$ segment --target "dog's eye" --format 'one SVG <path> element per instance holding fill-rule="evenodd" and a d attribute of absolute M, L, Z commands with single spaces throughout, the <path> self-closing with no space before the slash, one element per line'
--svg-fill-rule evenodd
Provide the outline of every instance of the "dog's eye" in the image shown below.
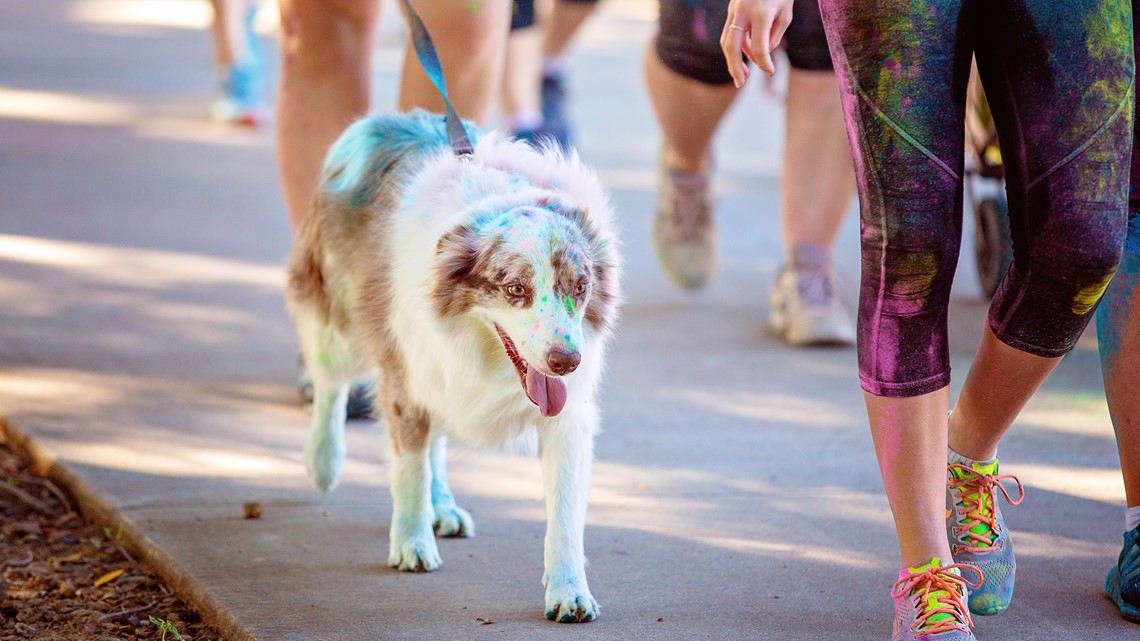
<path fill-rule="evenodd" d="M 513 297 L 521 297 L 526 295 L 526 288 L 522 285 L 517 283 L 513 283 L 505 286 L 504 291 L 509 295 Z"/>
<path fill-rule="evenodd" d="M 575 295 L 583 295 L 586 291 L 588 286 L 587 281 L 583 280 L 578 282 L 575 288 Z"/>

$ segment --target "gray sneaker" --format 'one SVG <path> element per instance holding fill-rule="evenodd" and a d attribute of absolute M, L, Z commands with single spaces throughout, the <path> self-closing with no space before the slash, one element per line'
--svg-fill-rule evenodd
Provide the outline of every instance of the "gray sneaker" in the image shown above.
<path fill-rule="evenodd" d="M 1013 475 L 998 475 L 998 463 L 996 459 L 991 463 L 974 463 L 971 467 L 958 463 L 949 464 L 947 475 L 947 532 L 953 556 L 957 562 L 977 567 L 984 575 L 984 583 L 971 592 L 968 604 L 971 612 L 981 615 L 1001 614 L 1009 607 L 1014 592 L 1016 573 L 1016 561 L 1011 537 L 996 499 L 999 492 L 1011 506 L 1019 505 L 1025 495 L 1020 481 Z M 1002 482 L 1009 478 L 1016 484 L 1017 496 L 1012 498 Z"/>
<path fill-rule="evenodd" d="M 704 287 L 713 275 L 716 258 L 716 239 L 708 172 L 677 172 L 663 167 L 657 211 L 653 226 L 653 242 L 661 265 L 666 275 L 678 286 L 694 290 Z"/>
<path fill-rule="evenodd" d="M 955 564 L 946 565 L 937 557 L 926 564 L 901 570 L 898 582 L 894 584 L 891 595 L 895 602 L 895 613 L 891 641 L 977 641 L 971 630 L 973 624 L 965 602 L 970 588 L 976 587 L 982 580 L 981 572 L 972 567 Z M 972 580 L 962 576 L 962 569 L 975 575 Z"/>
<path fill-rule="evenodd" d="M 851 345 L 856 339 L 855 325 L 837 297 L 830 265 L 798 266 L 793 264 L 784 266 L 770 290 L 770 306 L 769 328 L 778 337 L 791 346 L 825 345 Z"/>

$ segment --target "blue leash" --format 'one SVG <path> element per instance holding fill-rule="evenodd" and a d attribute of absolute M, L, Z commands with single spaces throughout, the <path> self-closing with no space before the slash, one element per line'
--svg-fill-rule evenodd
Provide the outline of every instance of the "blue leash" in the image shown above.
<path fill-rule="evenodd" d="M 449 142 L 456 156 L 471 156 L 474 152 L 469 132 L 448 98 L 442 69 L 436 48 L 425 26 L 411 5 L 409 0 L 403 0 L 409 19 L 414 48 L 421 64 L 429 78 L 440 93 L 446 108 L 445 120 Z"/>

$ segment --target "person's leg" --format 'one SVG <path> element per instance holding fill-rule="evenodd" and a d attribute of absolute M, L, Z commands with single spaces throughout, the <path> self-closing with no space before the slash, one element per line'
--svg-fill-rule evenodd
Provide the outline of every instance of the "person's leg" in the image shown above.
<path fill-rule="evenodd" d="M 546 60 L 556 59 L 564 55 L 569 45 L 580 28 L 593 12 L 597 4 L 597 0 L 554 0 L 550 13 L 548 24 L 555 28 L 545 29 L 543 44 L 543 55 Z"/>
<path fill-rule="evenodd" d="M 791 345 L 848 344 L 855 341 L 855 324 L 839 300 L 834 283 L 832 256 L 836 238 L 855 190 L 854 172 L 846 138 L 839 92 L 828 51 L 817 0 L 800 0 L 795 3 L 793 20 L 785 33 L 784 41 L 791 67 L 787 87 L 785 142 L 781 188 L 781 230 L 786 261 L 771 288 L 769 326 L 771 331 Z"/>
<path fill-rule="evenodd" d="M 949 448 L 967 458 L 979 461 L 995 458 L 1000 440 L 1016 418 L 1021 409 L 1060 361 L 1062 357 L 1042 357 L 1019 350 L 1000 341 L 988 325 L 983 329 L 983 337 L 949 420 L 950 427 Z"/>
<path fill-rule="evenodd" d="M 518 137 L 527 140 L 535 140 L 543 121 L 540 87 L 541 79 L 543 24 L 536 20 L 534 0 L 519 0 L 515 2 L 507 45 L 501 92 L 501 113 L 507 128 Z"/>
<path fill-rule="evenodd" d="M 980 568 L 986 582 L 971 594 L 970 609 L 979 614 L 998 614 L 1008 607 L 1014 591 L 1016 566 L 1012 543 L 996 499 L 999 491 L 1013 504 L 1020 501 L 999 485 L 997 452 L 999 441 L 1035 390 L 1082 334 L 1119 263 L 1124 231 L 1132 123 L 1131 112 L 1134 66 L 1130 34 L 1119 25 L 1130 24 L 1130 8 L 1126 2 L 1085 0 L 1067 6 L 1073 19 L 1057 21 L 1053 6 L 1034 3 L 994 6 L 977 20 L 976 63 L 1002 145 L 1015 259 L 993 298 L 984 337 L 949 421 L 949 537 L 957 560 Z M 1033 34 L 1012 43 L 1009 32 Z M 1058 51 L 1068 51 L 1063 63 L 1055 56 Z"/>
<path fill-rule="evenodd" d="M 854 191 L 854 177 L 844 129 L 838 91 L 833 72 L 792 68 L 788 83 L 780 217 L 785 260 L 770 289 L 769 330 L 791 346 L 852 344 L 856 335 L 854 322 L 839 299 L 834 279 L 833 250 L 838 232 Z"/>
<path fill-rule="evenodd" d="M 1129 508 L 1140 507 L 1140 396 L 1135 387 L 1140 378 L 1140 253 L 1126 255 L 1098 310 L 1098 339 L 1108 405 L 1116 435 L 1125 488 L 1126 503 Z M 1140 246 L 1140 223 L 1135 223 L 1137 242 Z"/>
<path fill-rule="evenodd" d="M 687 77 L 672 70 L 661 61 L 654 46 L 650 43 L 644 59 L 647 88 L 664 139 L 663 162 L 667 168 L 681 172 L 708 172 L 711 167 L 711 142 L 724 116 L 735 100 L 738 92 L 732 84 L 710 84 Z"/>
<path fill-rule="evenodd" d="M 565 53 L 574 37 L 596 6 L 598 0 L 555 0 L 544 22 L 543 54 L 541 64 L 541 101 L 544 129 L 565 147 L 571 145 L 572 129 L 567 111 L 568 90 L 565 69 Z"/>
<path fill-rule="evenodd" d="M 332 143 L 352 121 L 367 112 L 370 96 L 370 59 L 375 28 L 379 17 L 379 4 L 374 0 L 280 0 L 281 22 L 281 75 L 277 106 L 277 147 L 278 169 L 284 195 L 286 209 L 293 231 L 297 231 L 308 212 L 326 151 Z"/>
<path fill-rule="evenodd" d="M 781 230 L 785 254 L 790 256 L 797 245 L 803 243 L 829 249 L 834 247 L 839 230 L 855 192 L 854 174 L 843 122 L 841 105 L 834 72 L 797 69 L 793 68 L 789 75 L 786 104 L 786 127 L 781 188 Z"/>
<path fill-rule="evenodd" d="M 238 0 L 210 0 L 213 12 L 213 18 L 210 29 L 214 51 L 214 64 L 219 69 L 225 69 L 242 60 L 246 59 L 249 54 L 244 36 L 243 19 L 246 8 L 246 3 Z"/>
<path fill-rule="evenodd" d="M 867 9 L 855 0 L 822 0 L 820 4 L 839 85 L 860 200 L 862 256 L 858 346 L 859 374 L 884 487 L 895 521 L 902 565 L 892 596 L 896 599 L 894 639 L 945 633 L 945 638 L 973 639 L 962 583 L 977 584 L 977 575 L 954 564 L 945 532 L 945 456 L 950 375 L 947 312 L 960 243 L 965 89 L 970 67 L 969 45 L 963 41 L 961 2 L 931 0 L 928 19 L 918 19 L 904 11 Z M 942 613 L 930 616 L 925 607 L 934 601 Z"/>
<path fill-rule="evenodd" d="M 475 4 L 467 0 L 413 0 L 412 3 L 430 34 L 447 34 L 446 39 L 439 35 L 434 37 L 447 84 L 448 96 L 461 117 L 484 125 L 490 118 L 501 80 L 511 13 L 511 0 L 481 0 Z M 438 91 L 423 70 L 409 40 L 405 53 L 398 106 L 401 111 L 421 108 L 436 113 L 443 113 L 444 105 Z"/>
<path fill-rule="evenodd" d="M 212 110 L 212 117 L 218 120 L 246 126 L 259 126 L 266 121 L 263 66 L 252 29 L 252 21 L 256 11 L 256 4 L 243 0 L 211 0 L 214 16 L 211 25 L 215 74 L 217 79 L 217 95 Z"/>
<path fill-rule="evenodd" d="M 1097 312 L 1097 332 L 1108 405 L 1115 432 L 1125 490 L 1126 505 L 1123 545 L 1117 560 L 1106 576 L 1105 589 L 1126 618 L 1140 623 L 1140 394 L 1136 394 L 1136 381 L 1140 379 L 1140 213 L 1137 213 L 1130 229 L 1131 250 L 1126 255 Z"/>
<path fill-rule="evenodd" d="M 647 88 L 663 137 L 660 188 L 653 233 L 655 249 L 665 274 L 677 285 L 690 289 L 702 288 L 712 276 L 715 264 L 716 240 L 709 181 L 712 162 L 711 143 L 717 129 L 737 95 L 716 40 L 720 30 L 711 27 L 725 18 L 725 12 L 699 20 L 700 15 L 680 0 L 662 0 L 657 34 L 646 50 L 644 61 Z"/>
<path fill-rule="evenodd" d="M 1116 562 L 1108 571 L 1105 582 L 1105 590 L 1126 618 L 1140 623 L 1140 394 L 1136 394 L 1136 381 L 1140 379 L 1140 140 L 1135 135 L 1132 150 L 1129 202 L 1129 220 L 1122 262 L 1097 311 L 1097 337 L 1107 401 L 1115 433 L 1125 491 L 1126 502 L 1122 548 Z M 1133 37 L 1133 54 L 1140 54 L 1140 28 L 1135 25 L 1140 0 L 1132 0 L 1134 26 Z M 1140 103 L 1134 88 L 1133 101 L 1134 135 L 1140 122 Z"/>

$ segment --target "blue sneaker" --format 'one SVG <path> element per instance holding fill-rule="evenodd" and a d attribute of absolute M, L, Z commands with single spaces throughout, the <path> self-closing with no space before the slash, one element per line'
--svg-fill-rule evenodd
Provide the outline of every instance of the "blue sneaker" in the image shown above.
<path fill-rule="evenodd" d="M 219 80 L 218 95 L 213 107 L 213 117 L 217 120 L 247 127 L 260 127 L 268 121 L 268 113 L 265 106 L 262 89 L 263 81 L 261 70 L 255 63 L 247 62 L 229 67 Z"/>
<path fill-rule="evenodd" d="M 1117 564 L 1110 569 L 1106 577 L 1105 586 L 1106 593 L 1116 604 L 1124 618 L 1140 624 L 1140 526 L 1123 534 L 1124 544 Z"/>
<path fill-rule="evenodd" d="M 995 498 L 999 490 L 1009 505 L 1016 506 L 1024 499 L 1024 491 L 1019 479 L 1010 475 L 997 475 L 998 463 L 996 459 L 991 463 L 975 463 L 972 467 L 957 463 L 948 465 L 947 500 L 947 532 L 954 560 L 958 563 L 977 567 L 985 579 L 978 588 L 970 591 L 968 604 L 971 612 L 980 615 L 994 615 L 1005 611 L 1010 605 L 1015 585 L 1016 563 L 1012 541 Z M 1019 495 L 1013 500 L 1002 483 L 1002 479 L 1012 479 L 1016 484 Z"/>
<path fill-rule="evenodd" d="M 244 33 L 247 55 L 246 59 L 231 66 L 223 71 L 218 82 L 218 96 L 211 111 L 216 120 L 247 127 L 260 127 L 268 122 L 268 111 L 265 106 L 264 91 L 264 63 L 253 25 L 258 8 L 252 6 L 246 15 L 244 23 Z"/>

